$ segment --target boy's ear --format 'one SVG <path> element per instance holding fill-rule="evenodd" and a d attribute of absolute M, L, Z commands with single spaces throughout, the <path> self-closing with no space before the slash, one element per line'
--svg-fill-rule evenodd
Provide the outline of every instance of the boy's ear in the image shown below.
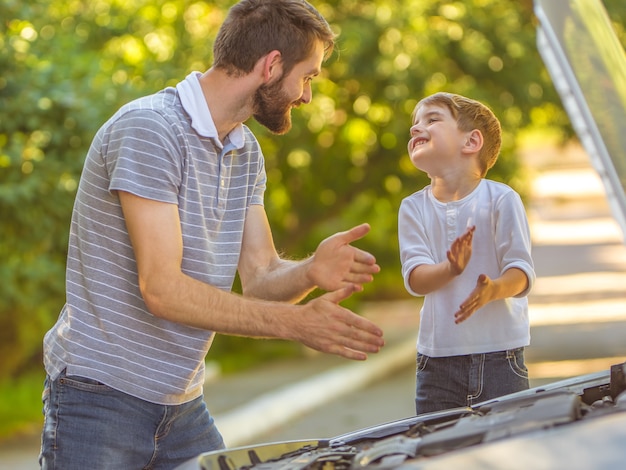
<path fill-rule="evenodd" d="M 479 152 L 482 148 L 484 142 L 482 134 L 479 129 L 475 129 L 467 133 L 465 143 L 463 147 L 463 150 L 468 153 L 475 153 Z"/>

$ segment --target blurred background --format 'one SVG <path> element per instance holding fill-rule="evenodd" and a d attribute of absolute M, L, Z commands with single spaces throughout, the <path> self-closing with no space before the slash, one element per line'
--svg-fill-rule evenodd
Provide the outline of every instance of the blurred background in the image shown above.
<path fill-rule="evenodd" d="M 265 201 L 277 248 L 292 258 L 311 254 L 323 237 L 368 221 L 373 231 L 357 245 L 373 253 L 383 269 L 374 282 L 344 303 L 357 311 L 361 303 L 408 299 L 401 280 L 397 241 L 397 212 L 401 199 L 428 184 L 428 178 L 412 167 L 406 152 L 412 110 L 419 99 L 438 90 L 464 94 L 487 103 L 501 120 L 504 132 L 501 157 L 487 177 L 510 184 L 526 199 L 532 180 L 520 158 L 525 149 L 569 145 L 575 135 L 536 48 L 532 0 L 348 0 L 312 1 L 339 35 L 336 50 L 314 83 L 312 103 L 293 111 L 293 130 L 285 136 L 275 137 L 253 121 L 249 122 L 264 150 L 269 183 Z M 176 84 L 192 70 L 205 71 L 212 63 L 212 41 L 233 1 L 148 0 L 2 0 L 0 8 L 0 439 L 41 425 L 42 337 L 54 322 L 64 301 L 64 271 L 70 216 L 84 157 L 95 132 L 120 106 L 130 100 Z M 278 341 L 259 341 L 219 336 L 208 358 L 220 364 L 222 373 L 236 372 L 261 362 L 307 354 L 300 345 Z M 618 36 L 626 45 L 626 3 L 622 0 L 603 0 Z"/>

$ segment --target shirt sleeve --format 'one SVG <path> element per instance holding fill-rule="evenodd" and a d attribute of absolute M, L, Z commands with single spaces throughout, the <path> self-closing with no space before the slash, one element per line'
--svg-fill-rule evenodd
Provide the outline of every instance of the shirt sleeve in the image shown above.
<path fill-rule="evenodd" d="M 415 204 L 407 198 L 403 200 L 400 206 L 398 218 L 398 227 L 399 245 L 403 279 L 406 290 L 413 296 L 422 296 L 412 290 L 409 283 L 410 273 L 418 266 L 424 264 L 435 264 L 436 261 L 429 246 L 428 237 L 425 227 L 423 216 Z"/>
<path fill-rule="evenodd" d="M 171 124 L 158 112 L 146 109 L 130 111 L 122 115 L 109 126 L 106 133 L 106 143 L 103 156 L 110 178 L 109 191 L 121 190 L 146 198 L 169 203 L 178 203 L 178 195 L 182 177 L 182 167 L 184 163 L 182 145 L 176 133 L 176 128 Z"/>
<path fill-rule="evenodd" d="M 536 278 L 531 252 L 531 241 L 530 230 L 524 205 L 516 192 L 510 191 L 502 197 L 496 207 L 497 214 L 495 234 L 496 251 L 499 258 L 500 275 L 512 268 L 517 268 L 523 271 L 528 279 L 528 285 L 526 289 L 514 297 L 526 297 L 531 290 Z"/>

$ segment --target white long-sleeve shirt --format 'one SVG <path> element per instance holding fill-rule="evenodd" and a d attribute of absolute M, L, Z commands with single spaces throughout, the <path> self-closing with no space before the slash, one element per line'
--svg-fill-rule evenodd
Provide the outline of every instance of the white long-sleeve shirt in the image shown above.
<path fill-rule="evenodd" d="M 409 277 L 412 270 L 421 264 L 436 264 L 444 261 L 453 241 L 471 226 L 477 226 L 473 236 L 472 256 L 464 272 L 442 288 L 425 295 L 421 314 L 417 346 L 419 352 L 432 357 L 452 356 L 497 351 L 527 346 L 530 342 L 527 295 L 533 286 L 535 275 L 531 252 L 530 232 L 524 206 L 518 194 L 505 184 L 483 179 L 474 191 L 461 200 L 445 203 L 439 201 L 433 196 L 430 185 L 406 198 L 401 203 L 398 222 L 400 253 L 405 286 L 412 295 L 418 295 L 410 288 Z M 507 270 L 514 267 L 522 270 L 528 278 L 528 289 L 514 297 L 493 301 L 479 309 L 467 320 L 459 324 L 454 324 L 454 314 L 475 287 L 479 275 L 483 273 L 493 279 L 499 277 Z"/>

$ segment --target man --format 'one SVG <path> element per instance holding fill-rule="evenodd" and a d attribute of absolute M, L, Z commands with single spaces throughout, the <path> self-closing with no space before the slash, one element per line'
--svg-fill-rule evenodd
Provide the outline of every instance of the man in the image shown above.
<path fill-rule="evenodd" d="M 243 0 L 233 7 L 214 41 L 214 64 L 205 74 L 193 73 L 176 86 L 125 105 L 98 131 L 88 153 L 73 212 L 67 270 L 67 300 L 57 323 L 44 338 L 44 362 L 48 376 L 44 390 L 44 424 L 40 462 L 43 468 L 82 469 L 172 468 L 200 453 L 225 446 L 202 399 L 204 359 L 215 333 L 294 340 L 318 350 L 361 361 L 383 346 L 382 332 L 376 325 L 338 305 L 380 270 L 372 255 L 349 245 L 370 231 L 366 223 L 325 239 L 310 258 L 300 261 L 281 260 L 276 251 L 262 201 L 266 182 L 262 152 L 252 132 L 242 123 L 252 116 L 275 134 L 289 131 L 291 109 L 311 100 L 311 83 L 334 44 L 334 35 L 321 15 L 305 0 Z M 305 304 L 295 304 L 316 286 L 329 292 Z M 230 292 L 236 271 L 242 281 L 243 297 Z"/>

